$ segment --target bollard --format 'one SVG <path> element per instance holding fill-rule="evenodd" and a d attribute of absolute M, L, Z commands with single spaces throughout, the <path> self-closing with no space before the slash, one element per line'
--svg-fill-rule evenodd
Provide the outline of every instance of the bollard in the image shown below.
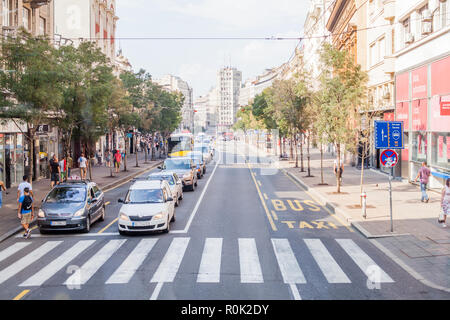
<path fill-rule="evenodd" d="M 365 191 L 363 191 L 362 195 L 361 193 L 362 201 L 362 210 L 363 216 L 366 220 L 366 204 L 367 196 Z"/>

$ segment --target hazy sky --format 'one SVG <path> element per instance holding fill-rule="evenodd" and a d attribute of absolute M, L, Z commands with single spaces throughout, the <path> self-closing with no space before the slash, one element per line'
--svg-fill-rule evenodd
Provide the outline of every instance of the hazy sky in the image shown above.
<path fill-rule="evenodd" d="M 276 36 L 297 37 L 302 35 L 303 26 L 310 0 L 117 0 L 117 15 L 120 19 L 117 25 L 116 38 L 155 37 L 267 37 Z M 229 65 L 230 57 L 232 66 L 243 72 L 243 80 L 247 79 L 262 73 L 264 69 L 278 66 L 288 60 L 297 44 L 296 40 L 284 41 L 229 40 L 131 40 L 119 39 L 118 43 L 136 71 L 140 68 L 147 70 L 155 79 L 165 74 L 171 74 L 179 76 L 194 88 L 194 97 L 205 94 L 212 87 L 216 85 L 216 73 L 223 65 Z"/>

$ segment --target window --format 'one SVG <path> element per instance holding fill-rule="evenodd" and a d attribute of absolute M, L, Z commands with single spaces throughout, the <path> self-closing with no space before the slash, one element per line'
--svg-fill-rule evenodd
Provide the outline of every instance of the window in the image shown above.
<path fill-rule="evenodd" d="M 447 26 L 448 24 L 447 18 L 448 16 L 448 11 L 447 13 L 448 8 L 447 4 L 447 0 L 440 2 L 440 10 L 439 10 L 441 17 L 441 28 L 443 28 Z"/>
<path fill-rule="evenodd" d="M 404 33 L 407 34 L 405 33 L 410 33 L 411 31 L 410 18 L 408 18 L 403 21 L 403 25 Z"/>
<path fill-rule="evenodd" d="M 2 14 L 3 16 L 2 20 L 3 26 L 9 26 L 10 24 L 10 5 L 9 0 L 2 0 Z"/>
<path fill-rule="evenodd" d="M 39 35 L 45 35 L 46 31 L 46 20 L 44 18 L 40 17 L 39 20 Z"/>
<path fill-rule="evenodd" d="M 379 61 L 383 60 L 386 54 L 385 43 L 385 39 L 383 36 L 383 38 L 379 40 Z"/>
<path fill-rule="evenodd" d="M 29 9 L 25 8 L 23 8 L 23 27 L 27 30 L 31 29 L 30 28 L 30 23 L 29 19 L 30 17 L 30 13 Z"/>

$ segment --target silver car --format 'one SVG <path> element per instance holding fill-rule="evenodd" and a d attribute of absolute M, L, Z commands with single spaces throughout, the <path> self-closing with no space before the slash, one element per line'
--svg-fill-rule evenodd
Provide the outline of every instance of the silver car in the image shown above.
<path fill-rule="evenodd" d="M 153 181 L 146 180 L 142 181 L 136 181 L 130 188 L 124 200 L 119 198 L 118 202 L 123 204 L 119 211 L 118 224 L 119 233 L 122 234 L 155 231 L 162 231 L 167 234 L 170 229 L 170 222 L 175 221 L 175 202 L 170 190 L 169 184 L 165 180 L 159 181 Z"/>
<path fill-rule="evenodd" d="M 170 187 L 173 196 L 175 200 L 175 206 L 179 206 L 179 202 L 183 199 L 183 188 L 182 181 L 175 172 L 167 171 L 162 171 L 164 172 L 153 173 L 149 175 L 148 175 L 147 179 L 150 180 L 163 180 L 167 181 Z"/>

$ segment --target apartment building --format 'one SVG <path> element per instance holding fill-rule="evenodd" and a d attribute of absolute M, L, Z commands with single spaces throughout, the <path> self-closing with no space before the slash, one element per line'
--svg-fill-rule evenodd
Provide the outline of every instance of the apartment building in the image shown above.
<path fill-rule="evenodd" d="M 221 68 L 217 75 L 217 84 L 219 103 L 217 114 L 217 129 L 219 133 L 225 132 L 229 131 L 236 121 L 236 116 L 239 105 L 239 95 L 242 79 L 242 73 L 235 68 L 229 67 Z"/>
<path fill-rule="evenodd" d="M 239 101 L 238 103 L 240 107 L 246 106 L 251 104 L 256 95 L 260 94 L 267 88 L 271 86 L 278 75 L 277 69 L 266 69 L 263 74 L 259 75 L 254 78 L 246 80 L 242 85 L 240 89 L 239 97 Z"/>
<path fill-rule="evenodd" d="M 192 132 L 194 129 L 194 120 L 193 97 L 193 90 L 186 81 L 183 80 L 179 77 L 171 75 L 166 75 L 153 81 L 164 88 L 163 89 L 173 92 L 181 92 L 185 98 L 183 107 L 182 108 L 182 121 L 180 125 L 180 130 L 189 130 Z"/>
<path fill-rule="evenodd" d="M 114 64 L 116 53 L 116 43 L 115 39 L 116 25 L 119 19 L 116 15 L 116 0 L 59 0 L 53 2 L 54 10 L 54 33 L 57 40 L 61 38 L 64 44 L 67 40 L 77 45 L 80 41 L 87 40 L 94 41 L 102 51 L 110 60 L 112 64 Z"/>
<path fill-rule="evenodd" d="M 429 185 L 433 188 L 441 188 L 446 178 L 450 177 L 450 82 L 448 78 L 450 71 L 450 0 L 430 0 L 426 1 L 410 0 L 401 1 L 391 1 L 395 9 L 395 47 L 393 56 L 395 57 L 395 119 L 404 122 L 406 147 L 401 153 L 401 176 L 407 179 L 415 178 L 422 161 L 427 161 L 431 168 L 433 174 Z"/>

